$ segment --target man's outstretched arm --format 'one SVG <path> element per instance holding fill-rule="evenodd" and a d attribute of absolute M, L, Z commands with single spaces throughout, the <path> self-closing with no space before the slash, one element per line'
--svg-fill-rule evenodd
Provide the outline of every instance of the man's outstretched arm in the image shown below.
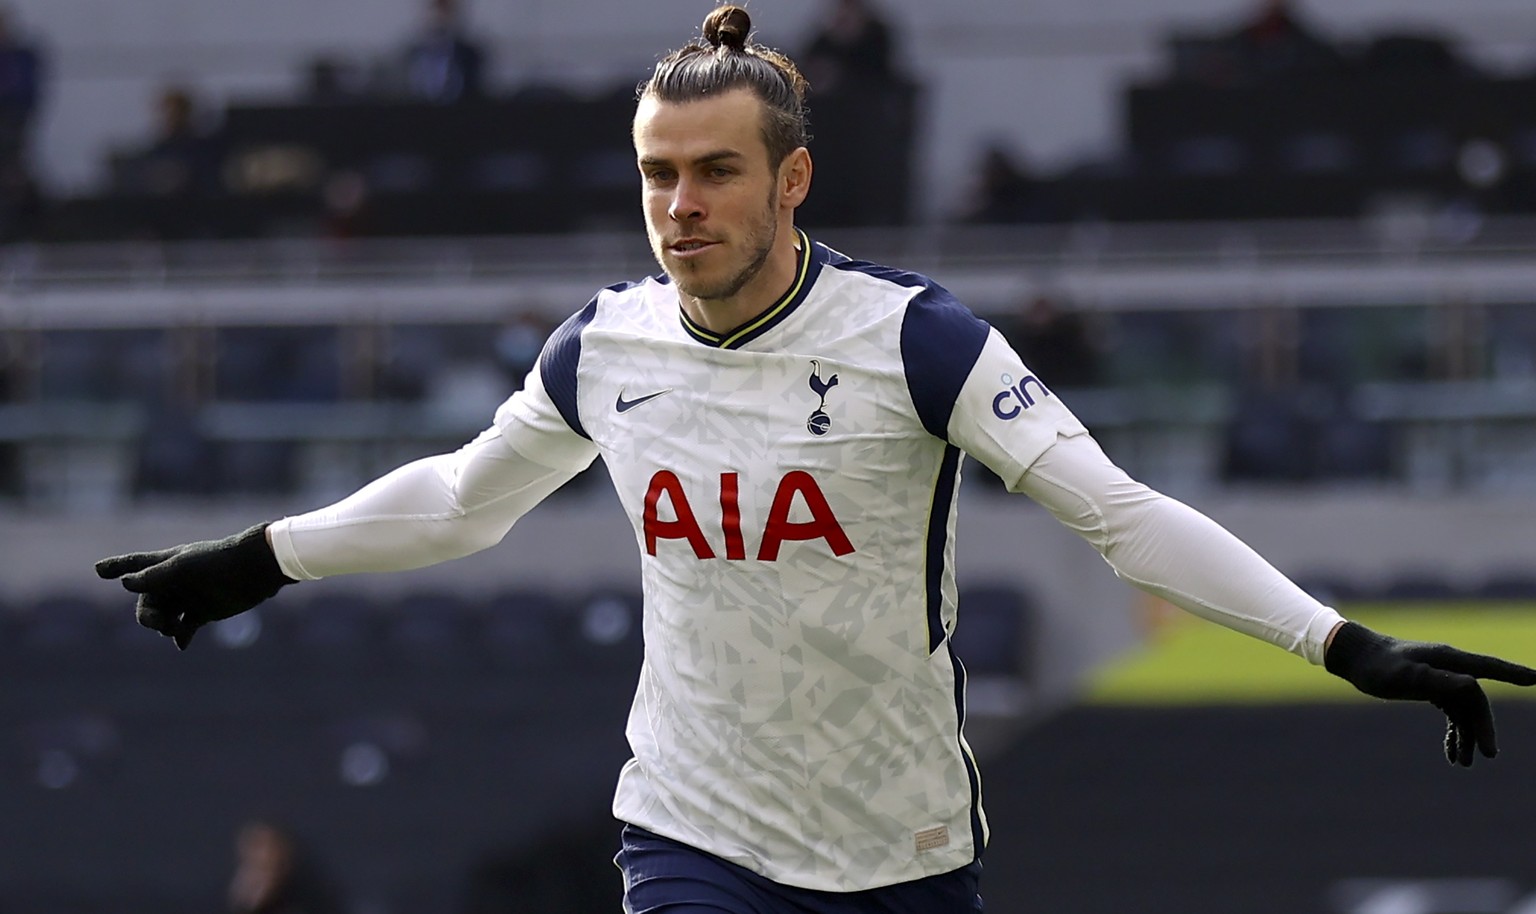
<path fill-rule="evenodd" d="M 230 537 L 103 559 L 94 566 L 99 577 L 121 579 L 124 588 L 137 595 L 136 615 L 140 623 L 165 635 L 184 650 L 200 626 L 251 609 L 291 583 L 339 574 L 416 568 L 467 555 L 499 542 L 519 518 L 592 461 L 589 441 L 554 455 L 564 467 L 554 468 L 523 456 L 523 450 L 549 455 L 550 449 L 536 450 L 541 437 L 514 420 L 488 430 L 456 452 L 422 459 L 396 469 L 329 507 L 254 527 Z"/>
<path fill-rule="evenodd" d="M 1060 436 L 1012 487 L 1036 500 L 1100 551 L 1118 576 L 1193 613 L 1300 654 L 1376 698 L 1428 701 L 1447 715 L 1445 753 L 1453 764 L 1471 766 L 1475 748 L 1490 758 L 1498 752 L 1490 706 L 1478 679 L 1496 680 L 1523 686 L 1536 685 L 1536 670 L 1444 645 L 1402 641 L 1350 622 L 1312 598 L 1231 533 L 1202 514 L 1135 481 L 1113 464 L 1089 435 Z"/>

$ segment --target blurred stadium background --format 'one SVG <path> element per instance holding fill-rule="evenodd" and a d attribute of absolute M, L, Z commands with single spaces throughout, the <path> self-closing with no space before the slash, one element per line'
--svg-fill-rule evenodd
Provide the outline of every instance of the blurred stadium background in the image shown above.
<path fill-rule="evenodd" d="M 335 498 L 396 463 L 463 442 L 518 383 L 549 329 L 604 284 L 653 272 L 638 218 L 627 131 L 634 82 L 707 13 L 708 2 L 468 0 L 457 57 L 442 62 L 417 46 L 429 6 L 416 0 L 10 0 L 0 57 L 0 914 L 228 911 L 237 831 L 258 817 L 290 827 L 352 913 L 617 911 L 608 805 L 637 660 L 636 550 L 598 469 L 555 496 L 490 553 L 410 575 L 318 582 L 213 630 L 181 656 L 133 625 L 127 599 L 88 570 L 100 555 L 224 533 Z M 894 50 L 841 56 L 812 40 L 834 3 L 791 0 L 752 8 L 761 41 L 796 53 L 812 75 L 817 185 L 801 223 L 849 254 L 929 272 L 1002 329 L 1131 473 L 1209 512 L 1320 597 L 1384 629 L 1536 661 L 1536 8 L 1524 0 L 1341 0 L 1295 6 L 1289 28 L 1251 0 L 980 0 L 960 5 L 878 0 Z M 1445 769 L 1433 711 L 1371 704 L 1300 661 L 1173 613 L 1120 585 L 1087 547 L 971 464 L 961 533 L 962 653 L 973 671 L 971 737 L 982 760 L 995 843 L 986 860 L 988 911 L 1453 914 L 1536 913 L 1536 708 L 1510 691 L 1495 695 L 1505 756 L 1464 773 Z"/>

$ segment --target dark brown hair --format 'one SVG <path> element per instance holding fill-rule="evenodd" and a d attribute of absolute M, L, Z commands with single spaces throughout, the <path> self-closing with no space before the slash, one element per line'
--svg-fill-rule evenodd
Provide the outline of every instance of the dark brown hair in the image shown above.
<path fill-rule="evenodd" d="M 809 143 L 804 96 L 809 86 L 794 63 L 784 54 L 751 41 L 751 21 L 747 12 L 739 6 L 723 5 L 715 8 L 704 20 L 701 40 L 696 40 L 667 55 L 657 65 L 650 78 L 638 87 L 637 98 L 651 96 L 666 102 L 689 102 L 740 88 L 750 89 L 764 105 L 762 132 L 770 163 L 776 167 L 793 150 Z"/>

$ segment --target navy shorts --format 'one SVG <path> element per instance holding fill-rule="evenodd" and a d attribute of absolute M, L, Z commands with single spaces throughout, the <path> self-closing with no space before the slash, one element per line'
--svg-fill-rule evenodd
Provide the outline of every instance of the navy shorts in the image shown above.
<path fill-rule="evenodd" d="M 622 849 L 614 860 L 625 876 L 625 914 L 982 914 L 982 900 L 978 892 L 981 863 L 977 861 L 952 872 L 888 886 L 856 892 L 824 892 L 782 885 L 726 860 L 628 824 L 622 831 Z"/>

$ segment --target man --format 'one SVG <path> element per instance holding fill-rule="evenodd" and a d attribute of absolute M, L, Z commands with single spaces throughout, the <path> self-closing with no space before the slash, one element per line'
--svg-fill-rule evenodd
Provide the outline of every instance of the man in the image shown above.
<path fill-rule="evenodd" d="M 186 646 L 200 625 L 244 610 L 296 580 L 438 562 L 496 544 L 522 513 L 602 455 L 643 552 L 645 657 L 627 731 L 634 757 L 622 770 L 613 809 L 624 826 L 625 910 L 633 912 L 764 914 L 774 911 L 952 913 L 979 911 L 979 858 L 987 836 L 976 767 L 963 737 L 965 672 L 949 646 L 957 615 L 952 559 L 960 456 L 967 451 L 1094 543 L 1120 575 L 1193 611 L 1322 663 L 1374 695 L 1432 700 L 1451 717 L 1447 754 L 1462 765 L 1494 749 L 1491 715 L 1474 675 L 1536 684 L 1536 671 L 1440 646 L 1408 645 L 1342 621 L 1205 517 L 1128 479 L 997 334 L 926 277 L 849 259 L 810 240 L 792 221 L 813 177 L 801 103 L 805 86 L 788 59 L 747 42 L 751 23 L 739 7 L 720 7 L 705 21 L 705 39 L 664 58 L 641 91 L 633 128 L 648 235 L 665 277 L 606 288 L 551 336 L 524 389 L 499 408 L 493 426 L 458 452 L 405 465 L 335 505 L 220 540 L 104 560 L 97 571 L 139 594 L 138 619 Z"/>
<path fill-rule="evenodd" d="M 428 0 L 428 23 L 406 48 L 404 56 L 404 72 L 407 94 L 413 98 L 434 103 L 447 104 L 480 98 L 484 90 L 485 53 L 479 43 L 471 39 L 463 25 L 457 0 Z"/>
<path fill-rule="evenodd" d="M 0 166 L 20 168 L 25 171 L 31 171 L 30 142 L 45 74 L 44 55 L 39 44 L 28 40 L 14 28 L 11 10 L 0 6 Z"/>

